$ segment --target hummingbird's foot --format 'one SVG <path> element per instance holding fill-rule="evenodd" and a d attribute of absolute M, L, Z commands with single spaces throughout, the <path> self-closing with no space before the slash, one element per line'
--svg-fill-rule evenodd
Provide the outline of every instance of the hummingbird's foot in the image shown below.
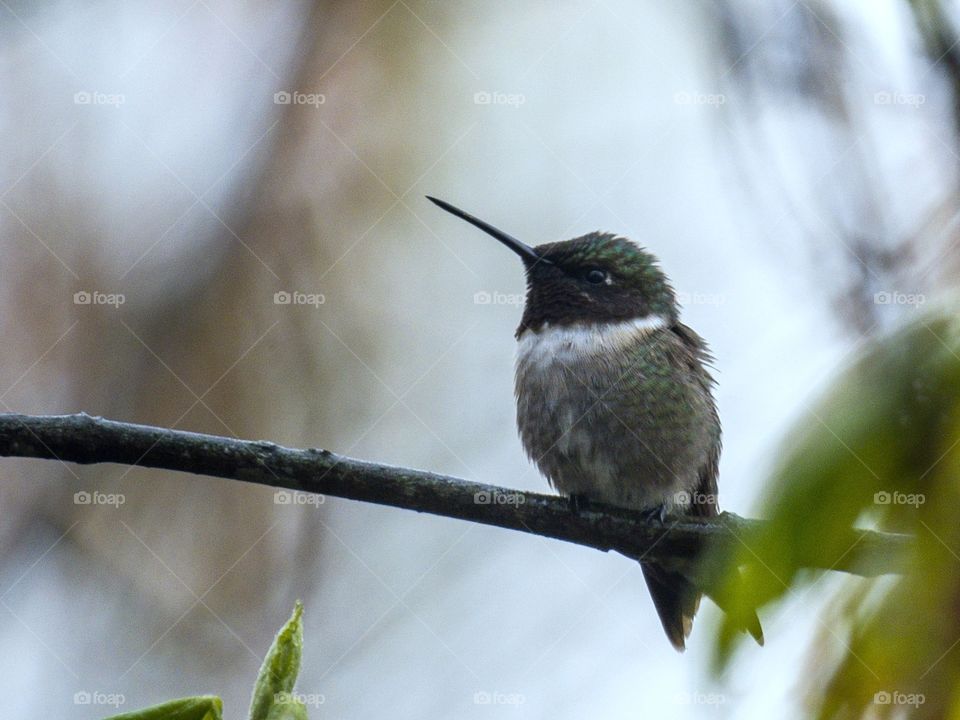
<path fill-rule="evenodd" d="M 655 520 L 659 521 L 661 525 L 665 524 L 667 513 L 667 507 L 665 503 L 660 504 L 644 510 L 640 514 L 646 522 L 651 522 Z"/>
<path fill-rule="evenodd" d="M 582 493 L 573 493 L 568 496 L 568 500 L 570 511 L 575 515 L 579 516 L 580 514 L 588 509 L 589 503 L 588 497 Z"/>

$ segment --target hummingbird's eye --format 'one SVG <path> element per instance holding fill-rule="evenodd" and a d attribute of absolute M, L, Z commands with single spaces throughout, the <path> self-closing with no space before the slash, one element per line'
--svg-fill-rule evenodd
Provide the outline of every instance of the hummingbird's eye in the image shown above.
<path fill-rule="evenodd" d="M 598 285 L 609 282 L 609 275 L 606 271 L 596 268 L 586 271 L 584 276 L 587 281 L 592 284 Z"/>

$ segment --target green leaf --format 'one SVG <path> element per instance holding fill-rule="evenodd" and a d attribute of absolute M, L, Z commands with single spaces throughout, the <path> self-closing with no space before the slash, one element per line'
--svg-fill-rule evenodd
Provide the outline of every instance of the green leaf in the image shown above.
<path fill-rule="evenodd" d="M 293 704 L 291 695 L 299 670 L 302 653 L 303 638 L 301 617 L 303 608 L 299 600 L 291 617 L 277 635 L 264 660 L 253 691 L 250 710 L 250 720 L 274 720 L 273 707 L 291 708 Z M 275 718 L 306 718 L 305 710 L 292 709 L 288 711 L 295 714 L 280 714 Z"/>
<path fill-rule="evenodd" d="M 216 696 L 197 696 L 174 700 L 142 709 L 109 717 L 107 720 L 222 720 L 222 699 Z"/>
<path fill-rule="evenodd" d="M 911 534 L 915 539 L 904 573 L 876 579 L 836 576 L 831 581 L 832 597 L 811 640 L 811 672 L 804 678 L 812 717 L 960 717 L 960 655 L 954 648 L 960 633 L 960 523 L 956 522 L 960 498 L 960 317 L 955 308 L 914 316 L 898 330 L 865 343 L 857 360 L 837 376 L 820 400 L 804 411 L 778 453 L 779 462 L 769 478 L 761 514 L 768 522 L 740 548 L 737 564 L 745 568 L 726 599 L 777 607 L 787 600 L 826 590 L 815 586 L 824 573 L 807 569 L 856 551 L 847 533 L 851 527 L 864 526 Z M 722 620 L 716 637 L 713 668 L 718 675 L 726 671 L 743 637 L 729 619 Z"/>

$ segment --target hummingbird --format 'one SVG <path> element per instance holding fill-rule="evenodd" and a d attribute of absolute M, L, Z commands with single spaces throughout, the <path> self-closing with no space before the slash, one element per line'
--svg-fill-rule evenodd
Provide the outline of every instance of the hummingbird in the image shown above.
<path fill-rule="evenodd" d="M 554 489 L 567 496 L 575 513 L 592 501 L 637 510 L 664 523 L 669 516 L 717 517 L 718 470 L 721 447 L 721 427 L 713 393 L 714 381 L 707 367 L 713 362 L 706 341 L 679 320 L 679 304 L 669 280 L 652 253 L 625 238 L 604 231 L 531 247 L 487 223 L 442 200 L 427 196 L 432 203 L 492 236 L 520 257 L 527 273 L 524 313 L 516 332 L 515 396 L 517 425 L 524 450 Z M 667 638 L 678 651 L 683 651 L 703 593 L 684 574 L 654 563 L 641 563 L 643 575 Z M 762 644 L 762 629 L 752 610 L 744 627 Z"/>

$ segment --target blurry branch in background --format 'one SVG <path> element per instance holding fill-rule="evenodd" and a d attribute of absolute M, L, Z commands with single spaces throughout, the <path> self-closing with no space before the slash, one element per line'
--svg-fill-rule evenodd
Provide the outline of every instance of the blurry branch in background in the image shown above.
<path fill-rule="evenodd" d="M 938 0 L 909 0 L 917 28 L 923 39 L 928 57 L 935 67 L 939 66 L 947 77 L 953 94 L 954 119 L 957 131 L 960 132 L 960 47 L 957 43 L 957 31 L 948 16 L 943 3 Z"/>
<path fill-rule="evenodd" d="M 114 463 L 179 471 L 386 505 L 535 534 L 606 551 L 613 550 L 633 559 L 677 567 L 709 584 L 717 569 L 701 576 L 693 561 L 706 553 L 730 557 L 751 546 L 760 533 L 768 532 L 763 522 L 725 513 L 711 521 L 649 519 L 635 512 L 596 504 L 574 513 L 565 498 L 517 491 L 422 471 L 367 462 L 316 449 L 288 449 L 269 442 L 244 440 L 106 420 L 81 414 L 57 416 L 0 415 L 0 455 L 52 459 L 83 464 Z M 812 546 L 803 558 L 793 558 L 804 567 L 842 571 L 867 577 L 903 571 L 912 543 L 911 536 L 848 528 L 842 551 L 825 553 Z M 296 498 L 283 491 L 274 498 L 278 504 L 294 504 Z"/>

